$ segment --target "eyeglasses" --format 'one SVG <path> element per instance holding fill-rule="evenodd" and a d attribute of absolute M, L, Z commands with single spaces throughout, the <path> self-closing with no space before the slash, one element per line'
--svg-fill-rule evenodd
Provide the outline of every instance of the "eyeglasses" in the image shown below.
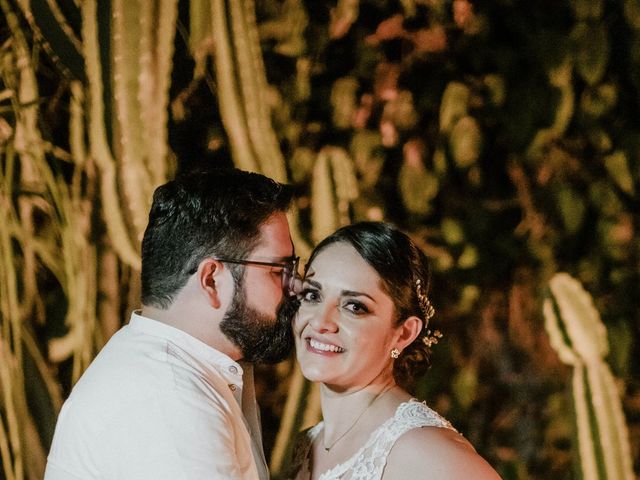
<path fill-rule="evenodd" d="M 224 263 L 240 264 L 249 266 L 282 267 L 281 275 L 282 287 L 285 294 L 289 296 L 295 295 L 295 281 L 298 271 L 299 262 L 300 258 L 296 256 L 291 258 L 284 262 L 267 262 L 248 260 L 224 258 L 225 257 L 211 257 L 214 259 Z"/>

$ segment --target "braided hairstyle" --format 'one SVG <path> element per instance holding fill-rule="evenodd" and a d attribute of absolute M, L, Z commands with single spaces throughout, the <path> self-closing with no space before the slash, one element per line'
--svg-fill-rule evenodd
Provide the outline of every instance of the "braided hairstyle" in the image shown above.
<path fill-rule="evenodd" d="M 396 383 L 406 390 L 411 390 L 415 380 L 424 374 L 430 366 L 431 347 L 440 335 L 438 331 L 433 336 L 428 328 L 428 322 L 435 312 L 428 297 L 430 282 L 430 270 L 427 257 L 411 240 L 408 236 L 393 226 L 382 222 L 360 222 L 340 228 L 320 242 L 313 251 L 307 264 L 310 265 L 319 252 L 330 245 L 337 243 L 346 243 L 352 246 L 366 262 L 374 268 L 380 277 L 382 289 L 388 294 L 394 305 L 395 315 L 394 322 L 396 326 L 400 325 L 411 316 L 416 316 L 423 320 L 423 328 L 415 340 L 403 350 L 394 363 L 393 373 Z"/>

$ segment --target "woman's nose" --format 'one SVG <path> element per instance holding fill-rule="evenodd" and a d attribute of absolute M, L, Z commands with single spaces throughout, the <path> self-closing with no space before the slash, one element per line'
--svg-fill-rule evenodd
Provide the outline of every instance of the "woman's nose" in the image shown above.
<path fill-rule="evenodd" d="M 335 317 L 337 313 L 336 309 L 328 305 L 321 309 L 317 309 L 312 315 L 309 322 L 312 328 L 319 333 L 323 333 L 327 332 L 332 333 L 338 331 L 338 325 Z"/>

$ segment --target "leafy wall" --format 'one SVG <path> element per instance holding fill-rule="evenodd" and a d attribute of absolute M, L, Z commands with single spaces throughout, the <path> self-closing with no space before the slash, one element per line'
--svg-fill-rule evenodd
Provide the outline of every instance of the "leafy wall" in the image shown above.
<path fill-rule="evenodd" d="M 0 210 L 0 301 L 0 412 L 0 478 L 40 478 L 60 403 L 93 356 L 138 303 L 138 245 L 152 189 L 177 171 L 201 166 L 234 164 L 294 183 L 298 195 L 293 215 L 297 248 L 304 256 L 309 246 L 341 224 L 360 219 L 386 219 L 405 229 L 434 261 L 435 325 L 446 334 L 434 353 L 434 366 L 417 387 L 417 394 L 452 421 L 507 479 L 580 479 L 571 398 L 571 373 L 550 345 L 541 310 L 549 279 L 557 270 L 577 277 L 592 295 L 609 334 L 608 358 L 627 418 L 636 473 L 640 470 L 640 380 L 638 358 L 640 271 L 640 54 L 640 2 L 636 0 L 495 1 L 439 0 L 304 1 L 300 0 L 127 2 L 2 0 L 0 67 Z M 290 431 L 317 419 L 318 407 L 312 387 L 303 382 L 290 363 L 261 371 L 266 443 L 276 471 L 286 456 Z"/>

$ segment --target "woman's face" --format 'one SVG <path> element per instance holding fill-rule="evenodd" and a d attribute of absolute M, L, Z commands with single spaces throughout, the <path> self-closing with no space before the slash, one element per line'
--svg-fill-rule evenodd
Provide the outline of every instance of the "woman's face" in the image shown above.
<path fill-rule="evenodd" d="M 322 250 L 314 259 L 304 279 L 300 308 L 294 323 L 294 334 L 296 342 L 297 358 L 305 377 L 312 381 L 321 382 L 338 391 L 356 391 L 374 381 L 387 381 L 392 375 L 391 349 L 398 346 L 401 328 L 393 326 L 394 308 L 392 300 L 381 288 L 381 279 L 375 270 L 348 243 L 334 243 Z"/>

